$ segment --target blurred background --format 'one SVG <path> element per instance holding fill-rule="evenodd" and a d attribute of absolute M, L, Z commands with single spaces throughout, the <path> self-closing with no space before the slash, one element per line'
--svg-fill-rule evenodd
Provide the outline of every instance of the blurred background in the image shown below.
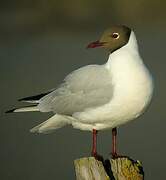
<path fill-rule="evenodd" d="M 1 122 L 0 141 L 1 145 L 0 152 L 0 180 L 17 180 L 15 179 L 36 180 L 75 179 L 73 164 L 74 159 L 90 155 L 91 149 L 91 133 L 77 130 L 68 127 L 58 130 L 53 134 L 48 135 L 30 134 L 29 129 L 47 119 L 52 114 L 35 113 L 4 114 L 5 111 L 15 106 L 21 106 L 17 99 L 27 96 L 34 95 L 55 87 L 61 82 L 66 75 L 75 69 L 88 64 L 103 64 L 108 59 L 107 54 L 103 49 L 88 50 L 85 48 L 88 43 L 98 39 L 104 29 L 113 24 L 124 24 L 134 29 L 137 37 L 140 48 L 140 52 L 146 64 L 153 75 L 155 83 L 155 91 L 153 100 L 149 109 L 146 113 L 135 121 L 119 128 L 119 142 L 118 144 L 120 153 L 142 161 L 144 167 L 146 180 L 166 179 L 165 170 L 166 135 L 165 131 L 166 123 L 165 106 L 166 108 L 165 98 L 166 86 L 165 82 L 166 74 L 165 70 L 166 62 L 165 58 L 166 22 L 166 13 L 165 9 L 166 5 L 166 1 L 162 0 L 141 0 L 137 1 L 129 0 L 101 0 L 76 0 L 13 0 L 1 0 L 0 13 L 0 79 L 1 85 L 0 92 L 0 102 Z M 104 131 L 99 133 L 98 151 L 106 158 L 110 157 L 111 143 L 111 131 Z"/>

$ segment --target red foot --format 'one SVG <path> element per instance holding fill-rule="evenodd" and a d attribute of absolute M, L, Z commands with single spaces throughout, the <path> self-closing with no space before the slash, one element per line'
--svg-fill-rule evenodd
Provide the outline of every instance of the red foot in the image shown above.
<path fill-rule="evenodd" d="M 91 154 L 96 160 L 101 161 L 103 162 L 104 160 L 102 156 L 96 153 L 94 153 L 92 152 Z"/>
<path fill-rule="evenodd" d="M 116 153 L 111 153 L 113 159 L 118 158 L 118 154 Z"/>
<path fill-rule="evenodd" d="M 112 159 L 120 158 L 127 157 L 127 156 L 116 154 L 118 153 L 111 153 L 112 157 Z"/>

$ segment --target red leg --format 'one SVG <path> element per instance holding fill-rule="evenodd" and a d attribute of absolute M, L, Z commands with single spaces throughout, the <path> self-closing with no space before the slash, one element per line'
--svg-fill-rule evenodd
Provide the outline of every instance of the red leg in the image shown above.
<path fill-rule="evenodd" d="M 97 153 L 97 132 L 99 132 L 95 129 L 93 129 L 93 143 L 91 155 L 94 157 L 96 158 L 94 159 L 96 159 L 103 162 L 103 157 Z"/>
<path fill-rule="evenodd" d="M 117 157 L 118 156 L 117 153 L 117 128 L 113 128 L 112 131 L 112 155 L 113 157 Z"/>
<path fill-rule="evenodd" d="M 92 156 L 96 157 L 97 155 L 97 130 L 95 129 L 93 129 L 93 140 L 92 153 L 91 152 Z"/>

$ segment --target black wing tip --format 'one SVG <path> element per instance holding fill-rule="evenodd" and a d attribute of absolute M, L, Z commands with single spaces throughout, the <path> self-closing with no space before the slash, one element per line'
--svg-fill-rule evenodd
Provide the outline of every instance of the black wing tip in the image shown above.
<path fill-rule="evenodd" d="M 44 96 L 50 93 L 48 91 L 47 93 L 43 93 L 38 95 L 26 97 L 24 98 L 18 99 L 18 101 L 38 101 L 39 100 Z"/>
<path fill-rule="evenodd" d="M 19 103 L 21 101 L 27 101 L 38 100 L 33 97 L 35 96 L 30 96 L 32 97 L 27 97 L 19 99 L 18 98 Z"/>
<path fill-rule="evenodd" d="M 20 101 L 18 102 L 23 101 L 30 100 L 27 98 L 22 98 L 17 100 Z"/>
<path fill-rule="evenodd" d="M 13 113 L 16 109 L 17 108 L 13 109 L 12 109 L 5 112 L 6 113 Z"/>

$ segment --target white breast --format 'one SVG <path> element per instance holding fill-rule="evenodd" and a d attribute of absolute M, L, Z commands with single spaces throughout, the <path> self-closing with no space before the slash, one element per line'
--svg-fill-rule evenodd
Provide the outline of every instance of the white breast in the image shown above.
<path fill-rule="evenodd" d="M 149 103 L 151 99 L 153 90 L 153 85 L 151 76 L 148 70 L 143 63 L 138 53 L 136 52 L 132 52 L 128 51 L 127 52 L 125 48 L 120 51 L 118 55 L 114 53 L 110 60 L 110 64 L 108 65 L 107 63 L 107 68 L 109 68 L 112 75 L 114 87 L 114 95 L 112 100 L 108 105 L 107 109 L 111 109 L 110 113 L 106 113 L 111 119 L 111 126 L 117 126 L 135 118 L 142 114 Z"/>

